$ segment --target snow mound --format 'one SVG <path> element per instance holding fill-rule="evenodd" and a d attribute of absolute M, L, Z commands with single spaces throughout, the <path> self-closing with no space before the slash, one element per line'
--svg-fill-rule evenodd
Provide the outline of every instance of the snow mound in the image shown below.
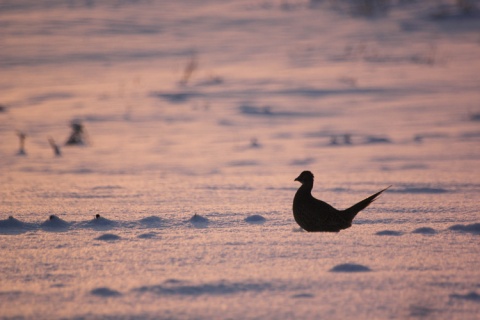
<path fill-rule="evenodd" d="M 435 234 L 438 232 L 434 229 L 429 227 L 421 227 L 412 231 L 412 233 L 417 234 L 422 234 L 426 235 L 431 234 Z"/>
<path fill-rule="evenodd" d="M 49 219 L 44 222 L 40 225 L 41 228 L 47 231 L 65 231 L 70 227 L 70 223 L 62 219 L 55 215 L 50 215 Z"/>
<path fill-rule="evenodd" d="M 295 299 L 314 298 L 315 296 L 316 295 L 309 293 L 299 293 L 301 294 L 297 294 L 290 296 Z"/>
<path fill-rule="evenodd" d="M 14 216 L 9 216 L 8 218 L 4 220 L 0 220 L 0 228 L 22 228 L 25 224 L 19 220 L 13 217 Z"/>
<path fill-rule="evenodd" d="M 94 239 L 96 240 L 107 241 L 111 241 L 120 240 L 121 238 L 120 236 L 113 234 L 106 233 Z"/>
<path fill-rule="evenodd" d="M 189 284 L 182 281 L 172 281 L 168 280 L 159 285 L 142 286 L 134 290 L 140 293 L 150 293 L 163 296 L 172 296 L 176 295 L 181 296 L 191 296 L 214 295 L 221 295 L 251 292 L 256 293 L 269 290 L 273 287 L 268 283 L 262 283 L 234 282 L 222 281 L 210 283 L 196 284 Z"/>
<path fill-rule="evenodd" d="M 139 220 L 139 223 L 146 227 L 159 227 L 162 225 L 163 221 L 160 217 L 156 216 L 148 216 L 150 217 L 146 217 Z"/>
<path fill-rule="evenodd" d="M 418 306 L 414 305 L 410 307 L 410 316 L 413 317 L 425 317 L 429 315 L 436 310 L 434 310 L 434 309 L 422 306 Z"/>
<path fill-rule="evenodd" d="M 238 107 L 239 113 L 248 116 L 254 116 L 277 117 L 289 117 L 287 118 L 296 117 L 309 117 L 317 115 L 317 114 L 305 112 L 304 113 L 300 112 L 290 111 L 273 111 L 271 106 L 265 105 L 267 106 L 257 106 L 245 104 Z"/>
<path fill-rule="evenodd" d="M 330 268 L 330 272 L 368 272 L 372 270 L 369 267 L 357 264 L 349 263 L 345 263 L 347 264 L 342 264 L 335 266 L 331 269 Z"/>
<path fill-rule="evenodd" d="M 384 231 L 380 231 L 374 234 L 384 236 L 399 236 L 403 235 L 403 233 L 399 231 L 391 230 L 382 230 Z"/>
<path fill-rule="evenodd" d="M 113 228 L 117 223 L 114 221 L 107 219 L 103 217 L 98 214 L 97 213 L 93 219 L 85 223 L 84 226 L 87 227 L 97 229 L 102 229 L 104 230 Z"/>
<path fill-rule="evenodd" d="M 28 224 L 21 221 L 17 219 L 12 216 L 10 216 L 6 219 L 2 220 L 0 220 L 0 234 L 19 234 L 27 231 L 33 228 Z"/>
<path fill-rule="evenodd" d="M 469 118 L 472 121 L 480 121 L 480 113 L 473 113 L 475 114 L 471 114 Z"/>
<path fill-rule="evenodd" d="M 209 223 L 209 219 L 197 214 L 195 214 L 188 220 L 194 227 L 199 228 L 205 228 Z"/>
<path fill-rule="evenodd" d="M 158 235 L 154 232 L 150 232 L 148 233 L 144 233 L 137 236 L 137 238 L 144 239 L 150 239 L 158 237 L 156 236 Z"/>
<path fill-rule="evenodd" d="M 480 223 L 473 223 L 475 224 L 471 224 L 465 225 L 459 224 L 451 226 L 448 228 L 449 230 L 463 232 L 475 234 L 480 234 Z"/>
<path fill-rule="evenodd" d="M 461 294 L 451 294 L 450 297 L 456 299 L 468 300 L 471 301 L 480 302 L 480 294 L 477 293 L 473 291 L 471 292 L 463 295 Z"/>
<path fill-rule="evenodd" d="M 201 94 L 196 92 L 178 91 L 180 92 L 156 92 L 152 93 L 152 95 L 172 103 L 183 103 L 193 98 L 201 96 Z"/>
<path fill-rule="evenodd" d="M 105 297 L 117 297 L 122 295 L 119 291 L 113 290 L 107 287 L 100 287 L 90 291 L 91 294 L 96 296 Z"/>
<path fill-rule="evenodd" d="M 389 144 L 393 142 L 387 137 L 373 136 L 369 136 L 365 138 L 365 144 Z"/>
<path fill-rule="evenodd" d="M 267 115 L 272 115 L 271 107 L 269 106 L 261 106 L 261 107 L 249 105 L 241 105 L 239 108 L 240 113 L 248 115 L 263 115 L 263 116 Z"/>
<path fill-rule="evenodd" d="M 251 215 L 244 219 L 246 221 L 244 222 L 255 224 L 262 224 L 266 222 L 266 220 L 263 216 L 259 215 Z"/>

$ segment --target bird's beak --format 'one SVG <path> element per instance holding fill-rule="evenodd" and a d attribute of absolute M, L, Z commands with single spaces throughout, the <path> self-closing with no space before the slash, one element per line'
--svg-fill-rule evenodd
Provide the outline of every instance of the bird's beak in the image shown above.
<path fill-rule="evenodd" d="M 301 181 L 299 180 L 300 176 L 296 178 L 295 177 L 294 181 Z"/>

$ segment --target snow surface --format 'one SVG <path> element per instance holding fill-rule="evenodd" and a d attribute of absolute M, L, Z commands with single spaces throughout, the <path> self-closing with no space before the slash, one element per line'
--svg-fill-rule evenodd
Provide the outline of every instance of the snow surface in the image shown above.
<path fill-rule="evenodd" d="M 480 191 L 480 19 L 478 1 L 317 1 L 295 0 L 224 1 L 78 0 L 62 1 L 0 0 L 0 249 L 0 319 L 479 319 L 480 309 L 479 195 Z M 291 210 L 293 196 L 299 185 L 292 180 L 304 169 L 315 173 L 314 195 L 342 209 L 392 184 L 391 188 L 356 218 L 352 227 L 339 233 L 306 233 L 296 225 Z M 65 146 L 72 121 L 84 125 L 83 146 Z"/>

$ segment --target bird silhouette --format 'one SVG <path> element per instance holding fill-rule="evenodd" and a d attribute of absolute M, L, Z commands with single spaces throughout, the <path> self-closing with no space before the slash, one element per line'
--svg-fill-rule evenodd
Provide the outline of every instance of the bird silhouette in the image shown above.
<path fill-rule="evenodd" d="M 388 187 L 376 193 L 345 210 L 338 210 L 327 203 L 313 197 L 311 193 L 314 181 L 314 175 L 309 171 L 303 171 L 295 180 L 302 184 L 296 193 L 293 202 L 293 212 L 294 218 L 300 227 L 309 232 L 338 232 L 343 229 L 351 227 L 353 220 L 357 214 L 368 206 L 383 192 L 389 188 Z"/>

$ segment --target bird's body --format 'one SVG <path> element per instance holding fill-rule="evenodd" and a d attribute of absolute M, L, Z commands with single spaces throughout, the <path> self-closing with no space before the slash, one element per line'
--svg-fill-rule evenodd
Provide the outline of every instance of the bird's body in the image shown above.
<path fill-rule="evenodd" d="M 294 180 L 303 183 L 296 193 L 293 202 L 293 214 L 296 222 L 305 230 L 309 232 L 337 232 L 343 229 L 349 228 L 352 224 L 352 222 L 358 212 L 364 209 L 369 205 L 384 191 L 388 188 L 382 190 L 363 200 L 349 208 L 344 210 L 338 210 L 327 203 L 313 197 L 311 193 L 313 187 L 314 177 L 310 171 L 304 171 Z"/>

